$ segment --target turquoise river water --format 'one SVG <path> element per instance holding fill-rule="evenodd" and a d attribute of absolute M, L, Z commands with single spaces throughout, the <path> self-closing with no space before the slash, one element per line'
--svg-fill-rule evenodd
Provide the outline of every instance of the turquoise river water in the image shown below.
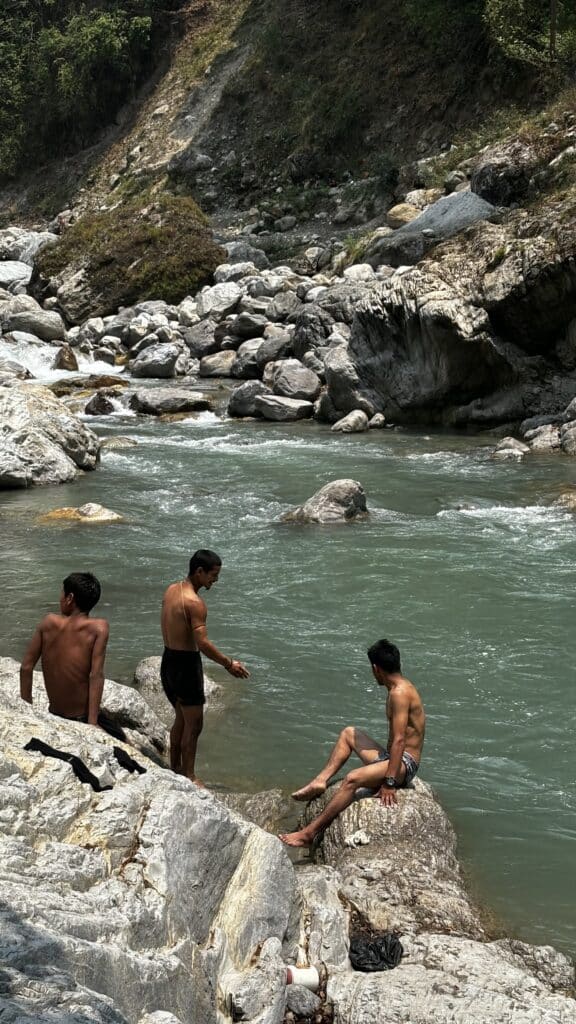
<path fill-rule="evenodd" d="M 316 771 L 341 726 L 354 722 L 384 740 L 384 696 L 372 680 L 365 652 L 371 641 L 385 635 L 400 645 L 404 671 L 420 688 L 430 719 L 421 776 L 433 785 L 458 831 L 461 857 L 477 895 L 515 935 L 576 952 L 576 924 L 572 905 L 576 799 L 574 785 L 574 565 L 576 558 L 576 519 L 550 505 L 564 486 L 576 484 L 576 459 L 538 456 L 519 464 L 490 461 L 492 438 L 389 430 L 345 437 L 316 424 L 276 425 L 225 421 L 208 414 L 171 425 L 119 416 L 96 422 L 100 434 L 122 433 L 138 440 L 138 447 L 103 452 L 101 468 L 69 486 L 1 494 L 4 608 L 0 654 L 19 657 L 38 618 L 57 603 L 61 580 L 69 571 L 91 569 L 103 580 L 101 610 L 112 622 L 107 674 L 128 683 L 140 658 L 161 652 L 158 615 L 163 586 L 185 574 L 190 552 L 201 546 L 217 549 L 225 561 L 219 584 L 208 594 L 210 635 L 225 653 L 244 659 L 253 676 L 236 683 L 216 667 L 211 674 L 228 688 L 228 712 L 210 716 L 201 743 L 199 770 L 206 782 L 240 789 L 295 788 Z M 371 516 L 365 521 L 337 527 L 279 525 L 278 516 L 339 476 L 357 478 L 365 487 Z M 126 524 L 112 526 L 40 525 L 36 519 L 43 511 L 95 500 L 126 515 Z"/>

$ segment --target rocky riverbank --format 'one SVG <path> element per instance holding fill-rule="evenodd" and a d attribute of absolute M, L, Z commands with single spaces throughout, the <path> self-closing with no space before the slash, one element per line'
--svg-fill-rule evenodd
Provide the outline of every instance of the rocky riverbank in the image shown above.
<path fill-rule="evenodd" d="M 445 815 L 425 782 L 399 795 L 399 808 L 385 811 L 374 799 L 355 803 L 326 833 L 317 862 L 292 865 L 281 842 L 207 793 L 171 773 L 159 762 L 157 719 L 135 692 L 107 684 L 105 700 L 126 698 L 125 720 L 131 718 L 130 744 L 123 744 L 90 727 L 54 719 L 39 705 L 31 708 L 18 699 L 16 662 L 3 658 L 0 667 L 0 765 L 2 873 L 2 1011 L 6 1021 L 49 1021 L 64 1011 L 69 1022 L 91 1021 L 112 1024 L 217 1024 L 241 1020 L 262 1024 L 317 1020 L 354 1024 L 376 1020 L 491 1024 L 495 1019 L 517 1024 L 572 1024 L 576 1019 L 573 965 L 555 950 L 504 939 L 491 941 L 465 890 L 455 853 L 455 837 Z M 350 936 L 393 928 L 399 931 L 406 955 L 396 970 L 375 976 L 354 973 L 348 959 Z M 285 964 L 323 964 L 328 977 L 317 995 L 295 985 L 287 987 Z M 103 788 L 100 793 L 78 777 L 70 764 L 27 748 L 32 738 L 77 755 Z M 126 751 L 144 773 L 123 765 L 117 750 Z M 256 802 L 270 821 L 270 800 L 262 796 Z"/>
<path fill-rule="evenodd" d="M 473 193 L 461 191 L 445 196 L 456 201 L 446 208 L 438 198 L 392 236 L 427 238 L 430 228 L 415 228 L 422 218 L 445 233 L 462 232 L 478 216 L 476 262 L 454 272 L 455 249 L 415 267 L 390 266 L 386 234 L 368 248 L 369 262 L 314 273 L 318 251 L 307 251 L 308 271 L 284 265 L 269 269 L 263 252 L 241 242 L 229 243 L 229 262 L 216 267 L 213 284 L 173 305 L 159 299 L 76 322 L 77 312 L 98 300 L 86 293 L 86 278 L 34 285 L 45 305 L 27 293 L 28 281 L 14 271 L 0 297 L 1 398 L 4 427 L 0 476 L 5 488 L 66 481 L 97 464 L 99 443 L 94 433 L 68 413 L 102 416 L 124 407 L 141 415 L 171 416 L 214 408 L 214 396 L 201 389 L 225 379 L 233 386 L 227 406 L 228 415 L 284 422 L 312 418 L 345 433 L 421 420 L 461 426 L 520 425 L 531 450 L 559 450 L 572 455 L 572 402 L 576 389 L 572 352 L 571 258 L 563 270 L 557 261 L 546 292 L 541 281 L 549 278 L 549 253 L 531 239 L 533 258 L 528 278 L 518 261 L 487 264 L 487 246 L 504 237 L 473 204 L 459 209 L 460 198 L 468 202 Z M 0 233 L 3 268 L 19 265 L 12 257 L 55 251 L 57 236 L 13 229 Z M 548 331 L 547 352 L 540 351 L 527 318 L 529 302 L 536 303 L 542 323 L 541 301 L 554 303 L 555 332 Z M 31 364 L 70 377 L 71 387 L 56 388 L 68 407 L 34 382 Z M 111 368 L 103 380 L 75 378 L 80 368 Z M 160 387 L 123 388 L 126 378 L 173 382 Z M 524 340 L 506 340 L 505 324 L 525 323 Z M 563 289 L 564 334 L 558 315 L 558 288 Z M 490 278 L 490 303 L 479 300 L 479 281 L 486 297 Z"/>

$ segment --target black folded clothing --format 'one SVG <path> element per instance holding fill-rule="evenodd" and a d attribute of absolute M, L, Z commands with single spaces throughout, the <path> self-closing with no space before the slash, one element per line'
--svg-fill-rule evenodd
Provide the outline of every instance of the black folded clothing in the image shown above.
<path fill-rule="evenodd" d="M 393 969 L 398 965 L 404 953 L 402 944 L 394 932 L 386 932 L 378 936 L 373 936 L 369 939 L 364 937 L 359 937 L 352 940 L 350 944 L 349 958 L 355 970 L 363 972 L 375 972 Z"/>

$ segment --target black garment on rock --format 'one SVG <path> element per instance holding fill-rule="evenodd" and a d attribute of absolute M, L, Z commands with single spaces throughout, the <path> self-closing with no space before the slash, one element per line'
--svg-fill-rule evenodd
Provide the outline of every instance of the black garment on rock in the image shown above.
<path fill-rule="evenodd" d="M 76 777 L 83 783 L 89 784 L 95 792 L 100 792 L 112 789 L 111 785 L 102 785 L 98 779 L 88 768 L 78 756 L 58 749 L 51 746 L 38 738 L 32 738 L 23 748 L 28 751 L 39 752 L 46 756 L 62 760 L 70 764 Z"/>
<path fill-rule="evenodd" d="M 402 944 L 394 932 L 387 932 L 371 938 L 360 937 L 353 939 L 350 944 L 349 958 L 355 970 L 363 972 L 377 972 L 392 969 L 398 965 L 404 953 Z"/>
<path fill-rule="evenodd" d="M 136 772 L 143 775 L 147 770 L 136 761 L 125 751 L 117 746 L 113 746 L 113 753 L 120 766 L 132 773 Z"/>

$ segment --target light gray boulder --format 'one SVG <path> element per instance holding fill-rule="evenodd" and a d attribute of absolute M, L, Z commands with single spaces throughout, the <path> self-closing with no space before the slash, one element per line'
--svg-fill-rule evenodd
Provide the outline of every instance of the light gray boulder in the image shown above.
<path fill-rule="evenodd" d="M 318 397 L 321 389 L 321 381 L 317 374 L 312 370 L 306 367 L 298 359 L 285 359 L 271 363 L 267 363 L 264 380 L 275 394 L 295 399 L 301 399 L 312 402 Z"/>
<path fill-rule="evenodd" d="M 263 342 L 262 338 L 258 337 L 242 342 L 238 348 L 236 359 L 232 365 L 231 370 L 231 376 L 240 379 L 258 379 L 261 375 L 261 371 L 256 357 L 259 349 Z"/>
<path fill-rule="evenodd" d="M 494 450 L 491 456 L 494 460 L 521 459 L 525 455 L 530 453 L 530 446 L 511 436 L 507 436 L 501 440 Z"/>
<path fill-rule="evenodd" d="M 357 409 L 352 411 L 332 425 L 331 430 L 334 432 L 353 433 L 366 431 L 369 426 L 369 419 L 365 412 L 360 409 Z"/>
<path fill-rule="evenodd" d="M 24 380 L 33 379 L 33 374 L 23 365 L 17 361 L 12 359 L 0 358 L 0 381 L 2 385 L 17 380 Z"/>
<path fill-rule="evenodd" d="M 11 260 L 0 261 L 0 287 L 10 290 L 16 286 L 21 285 L 25 286 L 29 283 L 32 271 L 30 266 L 24 262 Z"/>
<path fill-rule="evenodd" d="M 225 241 L 222 246 L 228 254 L 229 263 L 234 264 L 247 262 L 251 262 L 259 269 L 264 269 L 270 266 L 269 259 L 264 251 L 245 240 L 237 240 L 233 241 Z"/>
<path fill-rule="evenodd" d="M 365 263 L 363 264 L 354 264 L 344 269 L 342 276 L 349 281 L 365 281 L 369 282 L 375 280 L 375 273 L 373 267 L 369 264 Z"/>
<path fill-rule="evenodd" d="M 366 255 L 366 261 L 376 268 L 383 263 L 398 267 L 417 263 L 432 246 L 463 231 L 482 220 L 494 220 L 498 214 L 495 207 L 473 192 L 455 192 L 441 198 L 409 223 L 395 231 L 393 235 L 379 239 L 370 246 Z"/>
<path fill-rule="evenodd" d="M 372 417 L 376 410 L 376 397 L 372 391 L 362 387 L 360 376 L 352 359 L 347 344 L 342 344 L 330 348 L 324 355 L 325 378 L 327 387 L 327 400 L 331 408 L 336 411 L 336 418 L 334 423 L 342 416 L 338 414 L 351 412 L 356 409 L 364 411 L 368 417 Z M 358 361 L 360 371 L 364 371 L 364 364 L 361 357 Z M 329 419 L 328 415 L 319 417 Z"/>
<path fill-rule="evenodd" d="M 408 939 L 401 936 L 407 958 L 393 971 L 380 974 L 365 974 L 338 972 L 328 978 L 327 997 L 335 1005 L 334 1024 L 370 1024 L 381 1020 L 391 1024 L 405 1024 L 408 1018 L 414 1024 L 471 1024 L 492 1024 L 496 1021 L 516 1024 L 575 1024 L 576 1011 L 573 1000 L 553 992 L 548 985 L 539 981 L 524 963 L 507 959 L 499 942 L 485 944 L 453 936 L 427 934 Z"/>
<path fill-rule="evenodd" d="M 214 280 L 216 284 L 232 281 L 238 281 L 256 274 L 257 270 L 255 263 L 248 261 L 232 264 L 222 264 L 217 267 L 214 272 Z"/>
<path fill-rule="evenodd" d="M 136 690 L 106 678 L 102 700 L 102 709 L 113 723 L 123 729 L 129 743 L 146 756 L 158 759 L 159 755 L 168 755 L 168 733 L 162 720 Z M 12 702 L 19 694 L 19 662 L 12 658 L 0 657 L 0 702 Z M 35 671 L 33 678 L 33 706 L 36 711 L 41 712 L 56 729 L 63 720 L 48 715 L 48 700 L 40 671 Z M 84 736 L 89 737 L 94 727 L 85 725 Z"/>
<path fill-rule="evenodd" d="M 566 454 L 572 456 L 576 455 L 576 421 L 571 421 L 562 425 L 560 432 L 560 443 L 562 451 Z"/>
<path fill-rule="evenodd" d="M 236 282 L 231 281 L 204 288 L 196 297 L 197 312 L 202 320 L 208 316 L 217 321 L 234 312 L 242 296 L 242 290 Z"/>
<path fill-rule="evenodd" d="M 470 185 L 472 191 L 488 202 L 497 206 L 508 206 L 512 203 L 521 201 L 526 195 L 529 189 L 531 180 L 542 160 L 535 147 L 518 139 L 514 139 L 489 148 L 483 152 L 472 171 Z"/>
<path fill-rule="evenodd" d="M 0 910 L 0 951 L 3 971 L 2 1012 L 8 1022 L 52 1021 L 64 1017 L 69 1024 L 137 1024 L 150 1018 L 156 1024 L 218 1024 L 225 1006 L 228 1017 L 252 1024 L 282 1024 L 285 1007 L 285 973 L 282 943 L 291 926 L 294 902 L 294 871 L 279 841 L 227 809 L 214 797 L 94 727 L 59 719 L 20 700 L 15 679 L 12 690 L 1 693 L 0 736 L 0 875 L 3 895 Z M 32 737 L 78 756 L 94 775 L 111 789 L 98 793 L 77 778 L 69 764 L 23 748 Z M 130 774 L 115 758 L 113 747 L 123 746 L 146 772 Z"/>
<path fill-rule="evenodd" d="M 227 350 L 210 355 L 202 357 L 200 361 L 199 372 L 200 377 L 228 377 L 232 376 L 232 368 L 236 362 L 237 356 L 235 350 Z"/>
<path fill-rule="evenodd" d="M 524 433 L 524 440 L 529 446 L 532 452 L 536 452 L 543 453 L 556 451 L 561 448 L 560 437 L 560 430 L 559 426 L 552 424 L 548 424 L 529 430 Z"/>
<path fill-rule="evenodd" d="M 257 396 L 255 400 L 256 413 L 262 415 L 265 419 L 280 422 L 289 422 L 312 417 L 313 403 L 303 400 L 298 400 L 270 394 Z"/>
<path fill-rule="evenodd" d="M 272 395 L 272 390 L 261 381 L 257 380 L 247 381 L 235 388 L 230 397 L 228 405 L 228 415 L 234 417 L 250 417 L 262 415 L 256 407 L 256 398 L 260 396 Z"/>
<path fill-rule="evenodd" d="M 330 523 L 347 522 L 367 515 L 366 497 L 363 487 L 359 482 L 349 479 L 341 479 L 332 481 L 325 485 L 302 505 L 284 514 L 281 518 L 283 522 L 308 523 Z"/>
<path fill-rule="evenodd" d="M 285 322 L 295 318 L 304 307 L 302 302 L 293 290 L 289 290 L 275 294 L 267 310 L 267 316 L 271 321 L 280 322 Z"/>
<path fill-rule="evenodd" d="M 67 410 L 66 406 L 47 388 L 36 385 L 27 385 L 17 389 L 3 389 L 0 393 L 0 420 L 2 427 L 0 438 L 0 488 L 24 488 L 34 485 L 54 484 L 73 480 L 81 470 L 93 470 L 98 460 L 100 443 L 95 434 Z"/>
<path fill-rule="evenodd" d="M 35 302 L 36 308 L 31 308 L 10 312 L 1 312 L 2 328 L 5 333 L 20 331 L 31 334 L 46 342 L 64 340 L 66 336 L 66 329 L 61 316 L 55 311 L 42 310 Z"/>
<path fill-rule="evenodd" d="M 208 318 L 191 327 L 183 327 L 182 334 L 185 342 L 192 356 L 199 359 L 205 356 L 213 354 L 219 351 L 221 343 L 219 337 L 215 335 L 216 321 L 212 319 Z"/>
<path fill-rule="evenodd" d="M 381 413 L 377 413 L 373 416 L 372 416 L 368 423 L 368 429 L 383 429 L 386 425 L 386 420 L 385 416 Z"/>
<path fill-rule="evenodd" d="M 173 387 L 145 388 L 136 390 L 130 397 L 129 402 L 130 408 L 139 413 L 156 416 L 188 412 L 208 410 L 212 408 L 212 402 L 209 397 L 198 391 L 178 386 Z"/>
<path fill-rule="evenodd" d="M 275 328 L 275 333 L 265 337 L 256 354 L 256 361 L 260 369 L 264 369 L 267 364 L 281 359 L 288 358 L 293 355 L 292 335 L 289 331 L 278 328 Z"/>
<path fill-rule="evenodd" d="M 134 377 L 141 378 L 170 378 L 176 376 L 176 364 L 182 350 L 178 345 L 157 343 L 144 349 L 136 358 L 131 365 L 131 372 Z"/>
<path fill-rule="evenodd" d="M 0 261 L 20 261 L 32 268 L 35 255 L 45 246 L 55 244 L 58 240 L 58 235 L 48 231 L 38 231 L 12 226 L 0 231 Z"/>
<path fill-rule="evenodd" d="M 313 305 L 296 314 L 294 322 L 293 347 L 296 358 L 300 359 L 306 351 L 313 350 L 326 344 L 326 340 L 331 333 L 334 323 L 333 317 L 321 307 Z"/>
<path fill-rule="evenodd" d="M 266 316 L 250 313 L 245 311 L 238 314 L 233 323 L 233 333 L 244 340 L 253 339 L 261 339 L 269 322 Z"/>

